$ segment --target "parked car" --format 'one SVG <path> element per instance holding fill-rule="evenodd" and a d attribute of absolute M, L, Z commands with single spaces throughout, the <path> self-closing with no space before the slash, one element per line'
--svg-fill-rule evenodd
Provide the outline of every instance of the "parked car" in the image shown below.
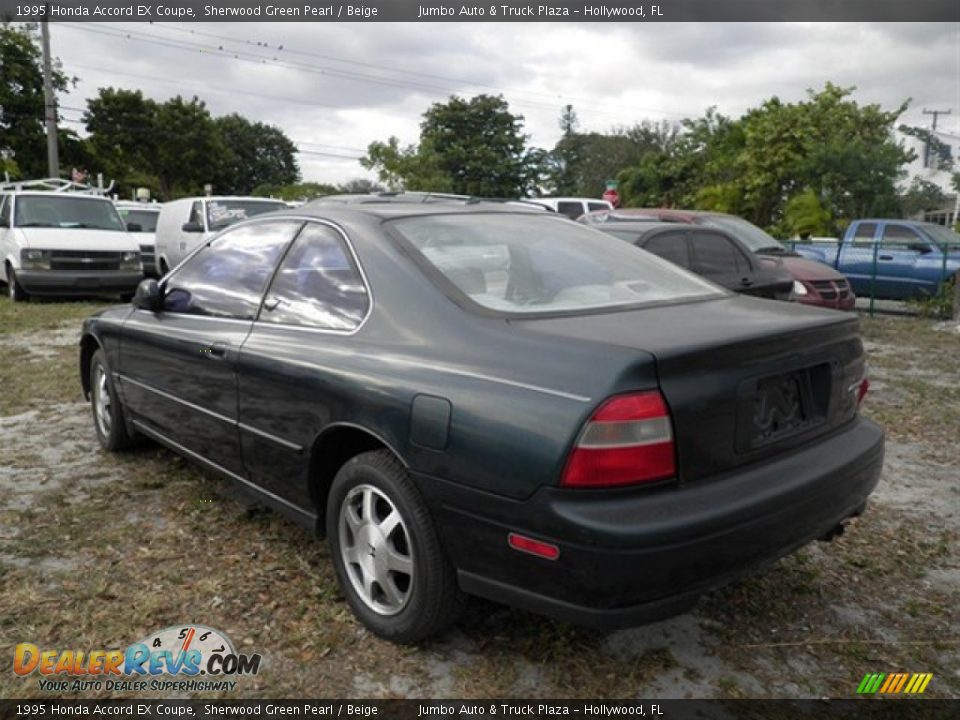
<path fill-rule="evenodd" d="M 158 203 L 135 202 L 129 201 L 114 201 L 117 209 L 126 226 L 128 232 L 135 234 L 138 241 L 144 275 L 150 277 L 157 277 L 156 255 L 155 251 L 157 223 L 162 205 Z"/>
<path fill-rule="evenodd" d="M 763 262 L 731 234 L 715 228 L 682 226 L 675 223 L 623 222 L 596 226 L 601 230 L 706 278 L 727 289 L 748 295 L 786 301 L 791 299 L 794 282 L 793 276 L 780 265 L 773 265 Z"/>
<path fill-rule="evenodd" d="M 588 213 L 596 211 L 606 211 L 613 210 L 613 205 L 606 200 L 590 198 L 564 197 L 539 197 L 532 199 L 532 202 L 539 203 L 556 212 L 575 220 Z"/>
<path fill-rule="evenodd" d="M 731 233 L 752 251 L 770 264 L 781 264 L 794 278 L 794 299 L 800 303 L 842 310 L 854 310 L 856 297 L 848 281 L 841 273 L 809 260 L 790 250 L 759 227 L 739 217 L 723 213 L 657 208 L 641 209 L 618 209 L 614 211 L 592 213 L 581 220 L 587 224 L 636 220 L 674 222 L 716 227 Z"/>
<path fill-rule="evenodd" d="M 161 281 L 144 279 L 131 306 L 108 308 L 84 321 L 80 346 L 81 378 L 102 447 L 119 451 L 145 435 L 224 477 L 326 538 L 338 580 L 351 609 L 372 632 L 399 642 L 419 641 L 451 624 L 469 593 L 597 627 L 626 626 L 684 611 L 707 589 L 836 531 L 844 520 L 861 512 L 882 470 L 883 432 L 857 412 L 867 386 L 856 317 L 793 304 L 778 304 L 733 294 L 649 253 L 558 216 L 499 205 L 381 204 L 315 205 L 240 222 L 214 237 Z"/>
<path fill-rule="evenodd" d="M 132 295 L 143 275 L 138 243 L 128 233 L 112 202 L 105 197 L 80 193 L 13 189 L 0 193 L 0 278 L 6 285 L 9 298 L 15 302 L 26 300 L 32 295 L 53 296 L 101 294 Z"/>
<path fill-rule="evenodd" d="M 858 294 L 887 299 L 909 299 L 935 296 L 941 284 L 952 279 L 960 269 L 960 235 L 944 226 L 919 221 L 885 219 L 854 220 L 839 243 L 796 244 L 794 249 L 804 257 L 824 263 L 840 271 L 847 277 Z"/>
<path fill-rule="evenodd" d="M 157 222 L 156 239 L 156 249 L 158 269 L 161 275 L 166 274 L 194 249 L 219 230 L 242 220 L 264 213 L 289 209 L 282 200 L 239 196 L 187 197 L 164 204 Z"/>

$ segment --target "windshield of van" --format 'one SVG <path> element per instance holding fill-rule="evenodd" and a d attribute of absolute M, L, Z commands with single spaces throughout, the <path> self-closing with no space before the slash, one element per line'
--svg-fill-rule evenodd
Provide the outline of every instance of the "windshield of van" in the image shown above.
<path fill-rule="evenodd" d="M 118 208 L 118 211 L 126 223 L 138 225 L 140 229 L 136 232 L 152 233 L 156 232 L 157 221 L 159 216 L 159 210 L 155 210 L 124 208 Z"/>
<path fill-rule="evenodd" d="M 46 195 L 22 195 L 16 198 L 15 209 L 15 226 L 23 228 L 37 227 L 70 229 L 75 228 L 117 231 L 124 231 L 125 227 L 119 216 L 113 203 L 106 199 L 73 197 L 51 193 Z"/>
<path fill-rule="evenodd" d="M 428 268 L 437 270 L 469 300 L 489 310 L 522 314 L 541 314 L 632 306 L 724 296 L 724 290 L 663 260 L 608 235 L 554 216 L 525 214 L 473 213 L 469 214 L 423 216 L 395 219 L 391 224 Z"/>
<path fill-rule="evenodd" d="M 281 201 L 271 200 L 212 200 L 207 203 L 208 226 L 210 230 L 217 230 L 254 216 L 286 208 L 286 204 Z"/>

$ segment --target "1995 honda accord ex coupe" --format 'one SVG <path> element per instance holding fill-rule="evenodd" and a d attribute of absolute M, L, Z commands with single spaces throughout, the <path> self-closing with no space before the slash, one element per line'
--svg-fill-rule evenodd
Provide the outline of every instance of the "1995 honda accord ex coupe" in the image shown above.
<path fill-rule="evenodd" d="M 85 321 L 79 367 L 102 446 L 119 451 L 143 435 L 224 476 L 327 539 L 341 588 L 357 617 L 376 634 L 400 642 L 418 642 L 451 624 L 468 593 L 604 629 L 644 622 L 686 610 L 703 591 L 837 531 L 844 519 L 861 513 L 882 469 L 883 433 L 857 411 L 868 385 L 856 317 L 813 308 L 734 295 L 653 255 L 570 220 L 503 204 L 461 203 L 314 204 L 242 221 L 206 242 L 162 279 L 143 281 L 131 306 L 108 309 Z"/>

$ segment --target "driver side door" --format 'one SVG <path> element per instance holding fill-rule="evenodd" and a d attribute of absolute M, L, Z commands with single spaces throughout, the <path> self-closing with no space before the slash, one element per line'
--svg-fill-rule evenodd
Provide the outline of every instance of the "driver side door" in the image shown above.
<path fill-rule="evenodd" d="M 163 305 L 157 313 L 136 308 L 126 320 L 120 349 L 119 378 L 125 402 L 139 428 L 169 443 L 179 450 L 238 476 L 245 476 L 239 445 L 237 411 L 237 363 L 240 348 L 250 331 L 269 278 L 287 246 L 303 224 L 298 221 L 279 220 L 247 223 L 221 233 L 162 283 Z"/>

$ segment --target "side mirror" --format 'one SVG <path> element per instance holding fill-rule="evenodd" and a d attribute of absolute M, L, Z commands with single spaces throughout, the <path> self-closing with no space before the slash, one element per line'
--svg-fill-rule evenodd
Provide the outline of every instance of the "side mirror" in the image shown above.
<path fill-rule="evenodd" d="M 182 231 L 186 232 L 195 233 L 204 231 L 202 224 L 195 222 L 187 222 L 182 225 Z"/>
<path fill-rule="evenodd" d="M 923 243 L 913 243 L 908 245 L 908 249 L 922 254 L 928 254 L 932 252 L 932 249 L 927 245 Z"/>
<path fill-rule="evenodd" d="M 128 222 L 126 226 L 127 231 L 134 232 L 142 232 L 142 225 L 138 223 Z"/>
<path fill-rule="evenodd" d="M 137 287 L 132 303 L 136 308 L 154 312 L 158 311 L 162 305 L 162 296 L 159 285 L 156 279 L 150 278 L 141 281 Z"/>

